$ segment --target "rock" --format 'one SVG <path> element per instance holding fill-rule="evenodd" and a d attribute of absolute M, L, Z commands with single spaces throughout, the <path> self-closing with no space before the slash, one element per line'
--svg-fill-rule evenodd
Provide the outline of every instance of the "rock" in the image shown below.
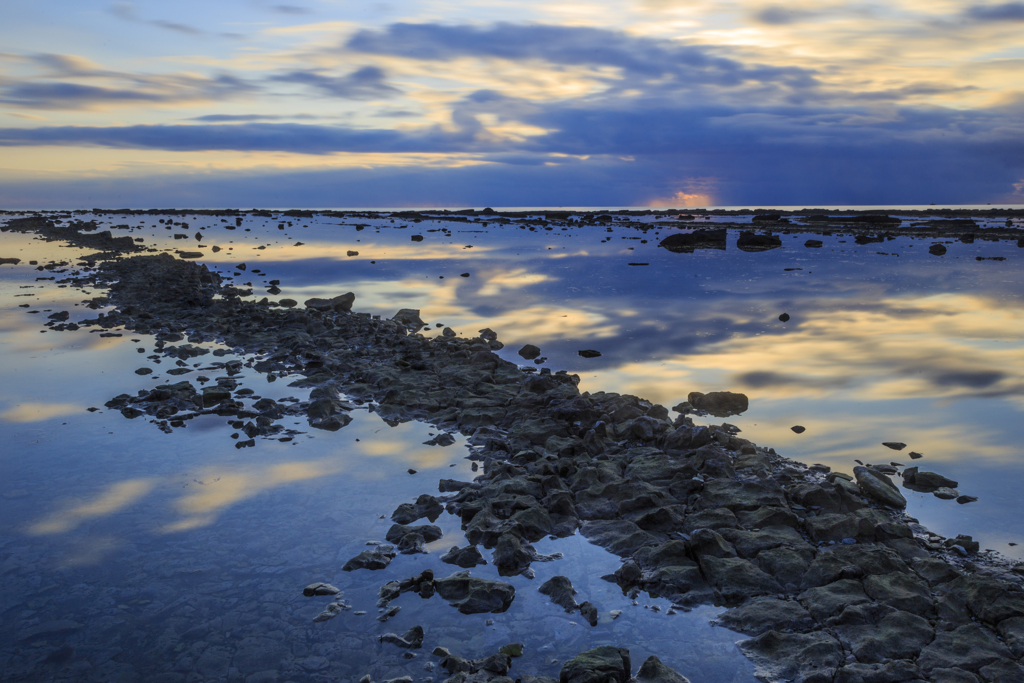
<path fill-rule="evenodd" d="M 791 427 L 791 430 L 797 434 L 801 434 L 805 432 L 806 428 L 802 426 L 798 425 Z"/>
<path fill-rule="evenodd" d="M 628 650 L 611 646 L 602 646 L 581 653 L 567 662 L 562 668 L 559 675 L 559 683 L 627 683 L 631 673 L 631 664 Z"/>
<path fill-rule="evenodd" d="M 349 292 L 329 299 L 315 298 L 308 299 L 304 303 L 306 308 L 323 311 L 346 312 L 351 310 L 355 297 L 354 293 Z"/>
<path fill-rule="evenodd" d="M 781 322 L 788 322 L 791 318 L 789 314 L 784 312 L 784 313 L 780 314 L 778 318 Z"/>
<path fill-rule="evenodd" d="M 688 679 L 662 663 L 656 656 L 652 655 L 646 660 L 642 664 L 635 677 L 631 680 L 640 683 L 690 683 Z"/>
<path fill-rule="evenodd" d="M 722 613 L 716 620 L 717 624 L 731 630 L 750 635 L 757 635 L 771 630 L 782 631 L 806 631 L 814 627 L 814 620 L 806 608 L 796 600 L 784 600 L 773 597 L 759 597 L 747 601 L 741 606 Z"/>
<path fill-rule="evenodd" d="M 330 603 L 326 607 L 326 608 L 313 619 L 314 622 L 319 623 L 327 621 L 334 618 L 342 612 L 350 609 L 350 605 L 341 600 Z"/>
<path fill-rule="evenodd" d="M 581 534 L 593 543 L 621 557 L 630 556 L 640 548 L 649 545 L 656 545 L 659 541 L 658 537 L 642 529 L 634 523 L 627 520 L 597 520 L 584 522 L 580 529 Z"/>
<path fill-rule="evenodd" d="M 836 639 L 824 633 L 814 632 L 807 634 L 789 634 L 776 631 L 769 631 L 752 639 L 739 642 L 738 647 L 755 665 L 755 675 L 764 680 L 785 680 L 821 683 L 833 681 L 835 670 L 846 660 L 842 648 Z"/>
<path fill-rule="evenodd" d="M 555 576 L 541 585 L 538 590 L 541 594 L 549 596 L 553 603 L 562 607 L 567 612 L 573 612 L 579 607 L 573 596 L 576 594 L 570 580 L 564 576 Z"/>
<path fill-rule="evenodd" d="M 597 625 L 598 621 L 598 610 L 593 604 L 586 600 L 585 602 L 581 603 L 579 607 L 581 616 L 593 627 Z"/>
<path fill-rule="evenodd" d="M 918 467 L 909 467 L 904 470 L 903 475 L 904 483 L 915 490 L 928 491 L 933 492 L 940 488 L 956 489 L 959 485 L 957 481 L 952 480 L 933 472 L 920 471 Z"/>
<path fill-rule="evenodd" d="M 487 564 L 479 550 L 474 544 L 461 549 L 457 546 L 453 546 L 447 553 L 440 558 L 443 562 L 456 565 L 465 568 L 471 568 L 483 564 Z"/>
<path fill-rule="evenodd" d="M 0 258 L 0 265 L 18 265 L 22 261 L 18 258 L 9 257 Z"/>
<path fill-rule="evenodd" d="M 1006 646 L 997 640 L 995 636 L 976 624 L 967 624 L 950 631 L 939 632 L 933 642 L 922 650 L 917 662 L 923 672 L 930 673 L 936 669 L 955 668 L 974 671 L 1003 659 L 1012 659 L 1013 655 Z"/>
<path fill-rule="evenodd" d="M 387 567 L 397 554 L 393 545 L 381 544 L 371 549 L 363 551 L 356 556 L 347 561 L 343 567 L 343 571 L 353 571 L 359 569 L 379 570 Z"/>
<path fill-rule="evenodd" d="M 435 581 L 435 587 L 438 594 L 464 614 L 470 614 L 487 612 L 498 613 L 506 611 L 515 597 L 515 588 L 508 583 L 493 581 L 472 577 L 469 571 L 462 571 L 443 579 Z"/>
<path fill-rule="evenodd" d="M 956 498 L 956 502 L 960 504 L 965 504 L 979 501 L 977 497 L 966 495 L 961 495 Z"/>
<path fill-rule="evenodd" d="M 889 478 L 885 475 L 871 470 L 862 466 L 854 467 L 854 475 L 861 490 L 869 497 L 885 505 L 895 508 L 902 509 L 906 507 L 906 500 Z"/>
<path fill-rule="evenodd" d="M 950 500 L 956 499 L 960 494 L 958 490 L 946 487 L 940 487 L 932 492 L 934 496 L 941 499 Z"/>
<path fill-rule="evenodd" d="M 717 417 L 724 417 L 741 414 L 747 410 L 749 406 L 748 398 L 744 394 L 725 391 L 705 393 L 691 392 L 688 396 L 688 401 L 695 409 L 705 411 Z"/>
<path fill-rule="evenodd" d="M 690 233 L 675 233 L 662 240 L 658 246 L 675 253 L 692 253 L 697 249 L 714 249 L 725 250 L 727 246 L 727 230 L 723 228 L 716 230 L 697 229 Z"/>
<path fill-rule="evenodd" d="M 940 244 L 933 244 L 928 248 L 929 253 L 933 255 L 943 255 L 947 253 L 947 249 L 944 245 Z"/>
<path fill-rule="evenodd" d="M 757 234 L 747 231 L 740 234 L 736 244 L 739 249 L 746 252 L 759 252 L 782 247 L 782 241 L 778 236 L 770 235 Z"/>
<path fill-rule="evenodd" d="M 601 352 L 594 350 L 578 350 L 578 355 L 584 358 L 593 358 L 602 356 Z"/>
<path fill-rule="evenodd" d="M 810 239 L 804 242 L 804 246 L 807 248 L 821 248 L 823 245 L 823 241 Z"/>
<path fill-rule="evenodd" d="M 499 653 L 513 657 L 521 657 L 524 652 L 524 645 L 520 643 L 512 643 L 499 647 Z"/>
<path fill-rule="evenodd" d="M 151 368 L 143 367 L 135 370 L 135 374 L 140 375 L 147 375 L 152 374 L 153 370 Z"/>
<path fill-rule="evenodd" d="M 518 355 L 527 360 L 533 360 L 540 356 L 540 351 L 539 347 L 529 344 L 527 344 L 518 351 Z"/>
<path fill-rule="evenodd" d="M 860 581 L 852 579 L 842 579 L 826 585 L 806 590 L 797 597 L 800 602 L 816 620 L 822 621 L 840 612 L 847 607 L 870 602 L 869 598 L 865 592 Z"/>
<path fill-rule="evenodd" d="M 775 579 L 747 560 L 738 558 L 704 556 L 700 561 L 700 566 L 709 584 L 713 586 L 726 604 L 737 604 L 750 597 L 781 592 L 781 587 Z"/>
<path fill-rule="evenodd" d="M 497 567 L 500 576 L 512 576 L 517 575 L 529 568 L 533 555 L 529 550 L 529 543 L 525 547 L 518 537 L 510 533 L 504 533 L 498 539 L 492 557 L 493 564 Z"/>
<path fill-rule="evenodd" d="M 420 311 L 417 309 L 400 309 L 391 319 L 408 328 L 419 330 L 427 324 L 420 318 Z"/>
<path fill-rule="evenodd" d="M 421 649 L 424 638 L 424 629 L 418 625 L 413 627 L 401 636 L 391 633 L 384 634 L 380 638 L 382 642 L 390 643 L 402 648 L 413 649 Z"/>
<path fill-rule="evenodd" d="M 340 593 L 339 589 L 329 584 L 320 582 L 322 583 L 314 583 L 309 585 L 303 589 L 303 595 L 308 597 L 317 596 L 332 596 Z"/>
<path fill-rule="evenodd" d="M 392 521 L 398 524 L 407 525 L 424 517 L 428 518 L 430 522 L 434 522 L 444 510 L 443 506 L 437 498 L 428 494 L 423 494 L 419 496 L 414 504 L 404 503 L 395 510 L 391 516 Z"/>
<path fill-rule="evenodd" d="M 838 637 L 845 648 L 852 652 L 860 663 L 880 663 L 895 659 L 915 659 L 923 647 L 931 643 L 935 635 L 934 630 L 926 619 L 904 611 L 900 611 L 886 605 L 869 603 L 846 608 L 840 615 L 827 620 L 826 624 Z"/>
<path fill-rule="evenodd" d="M 396 524 L 390 528 L 385 537 L 387 541 L 396 545 L 399 552 L 403 554 L 425 553 L 424 544 L 438 540 L 442 537 L 442 532 L 439 527 L 431 525 L 407 526 Z"/>
<path fill-rule="evenodd" d="M 901 442 L 883 442 L 882 445 L 894 450 L 903 450 L 906 446 L 906 444 Z"/>

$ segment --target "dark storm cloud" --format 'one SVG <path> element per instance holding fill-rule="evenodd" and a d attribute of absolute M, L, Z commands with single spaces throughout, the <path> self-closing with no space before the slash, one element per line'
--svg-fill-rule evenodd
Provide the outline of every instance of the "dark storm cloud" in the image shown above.
<path fill-rule="evenodd" d="M 994 22 L 1009 21 L 1024 21 L 1024 3 L 1020 2 L 1011 2 L 1002 4 L 973 6 L 966 11 L 967 16 L 978 21 Z"/>
<path fill-rule="evenodd" d="M 814 72 L 803 68 L 751 65 L 715 55 L 713 48 L 683 45 L 596 28 L 498 23 L 488 27 L 395 23 L 380 31 L 362 30 L 353 35 L 344 46 L 349 51 L 397 56 L 426 61 L 448 61 L 461 57 L 487 57 L 514 61 L 537 60 L 560 65 L 617 67 L 633 75 L 645 78 L 675 77 L 693 83 L 735 86 L 747 81 L 774 82 L 797 88 L 809 88 L 818 85 Z"/>
<path fill-rule="evenodd" d="M 385 72 L 378 67 L 366 66 L 344 76 L 331 76 L 318 71 L 303 71 L 299 70 L 273 76 L 270 80 L 276 82 L 298 84 L 308 86 L 328 96 L 350 99 L 374 99 L 390 97 L 400 94 L 399 90 L 385 83 Z"/>

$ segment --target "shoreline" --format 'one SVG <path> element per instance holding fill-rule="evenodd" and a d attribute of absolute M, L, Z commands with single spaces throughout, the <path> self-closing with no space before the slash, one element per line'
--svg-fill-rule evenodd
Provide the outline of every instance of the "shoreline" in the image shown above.
<path fill-rule="evenodd" d="M 420 420 L 470 436 L 471 458 L 483 462 L 483 474 L 474 482 L 440 482 L 445 496 L 431 498 L 462 519 L 469 542 L 494 549 L 493 562 L 512 575 L 528 572 L 537 557 L 530 544 L 548 535 L 567 536 L 576 532 L 624 559 L 614 578 L 624 589 L 669 597 L 681 607 L 712 602 L 734 606 L 719 622 L 754 637 L 740 647 L 759 667 L 759 675 L 803 680 L 900 681 L 922 673 L 927 681 L 958 664 L 968 671 L 1015 666 L 1024 652 L 1024 578 L 996 556 L 929 549 L 934 537 L 904 514 L 871 501 L 871 483 L 852 484 L 822 468 L 792 462 L 720 428 L 698 427 L 684 414 L 671 421 L 667 409 L 629 395 L 581 394 L 567 372 L 530 374 L 492 354 L 501 344 L 488 329 L 475 338 L 417 336 L 417 312 L 404 311 L 387 321 L 352 312 L 354 295 L 306 302 L 306 309 L 248 301 L 203 266 L 166 255 L 125 257 L 119 243 L 91 260 L 99 269 L 73 282 L 99 287 L 113 283 L 108 298 L 92 300 L 97 307 L 113 302 L 118 308 L 89 322 L 105 329 L 122 328 L 157 335 L 159 352 L 181 358 L 203 350 L 192 345 L 217 339 L 249 353 L 268 354 L 253 367 L 274 377 L 301 377 L 294 385 L 311 389 L 310 401 L 286 406 L 271 401 L 257 413 L 234 401 L 229 381 L 197 390 L 186 380 L 140 396 L 121 395 L 111 402 L 127 416 L 151 415 L 162 429 L 207 412 L 238 417 L 249 440 L 280 435 L 276 422 L 286 415 L 305 415 L 312 427 L 333 430 L 344 428 L 348 410 L 342 394 L 367 404 L 387 420 Z M 98 249 L 91 235 L 63 229 L 49 237 Z M 884 486 L 885 471 L 869 474 Z M 428 499 L 412 507 L 434 508 Z"/>

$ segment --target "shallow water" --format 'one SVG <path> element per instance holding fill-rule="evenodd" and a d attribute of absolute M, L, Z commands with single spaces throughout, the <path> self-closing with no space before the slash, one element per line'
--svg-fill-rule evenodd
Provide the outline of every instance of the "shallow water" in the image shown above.
<path fill-rule="evenodd" d="M 467 657 L 487 656 L 509 641 L 527 644 L 511 673 L 557 675 L 560 661 L 600 643 L 629 647 L 636 665 L 651 652 L 696 682 L 749 680 L 752 669 L 733 646 L 739 635 L 707 625 L 718 607 L 668 616 L 664 600 L 631 605 L 614 584 L 600 580 L 619 560 L 578 537 L 536 544 L 539 552 L 564 552 L 564 559 L 536 565 L 537 579 L 511 578 L 518 597 L 505 614 L 462 616 L 439 599 L 406 594 L 395 602 L 403 611 L 385 625 L 374 620 L 377 587 L 431 567 L 441 577 L 458 569 L 437 560 L 449 546 L 466 544 L 454 517 L 441 515 L 444 536 L 426 555 L 398 557 L 386 571 L 343 573 L 339 566 L 386 532 L 393 508 L 435 488 L 439 477 L 471 478 L 464 440 L 446 448 L 425 446 L 432 428 L 414 422 L 391 427 L 366 410 L 336 434 L 285 424 L 306 433 L 289 443 L 258 439 L 256 448 L 236 450 L 226 418 L 203 417 L 170 434 L 102 407 L 109 397 L 196 375 L 169 378 L 149 359 L 152 337 L 99 337 L 99 331 L 39 332 L 50 311 L 70 310 L 72 321 L 96 315 L 79 305 L 83 292 L 34 278 L 54 275 L 24 264 L 0 266 L 0 551 L 0 667 L 6 680 L 48 677 L 135 681 L 164 671 L 213 680 L 277 670 L 280 680 L 354 680 L 369 672 L 377 680 L 403 675 L 442 681 L 425 667 L 435 644 Z M 572 228 L 464 223 L 360 218 L 248 219 L 233 232 L 218 218 L 187 217 L 190 228 L 166 230 L 154 217 L 114 216 L 101 221 L 140 227 L 130 233 L 162 248 L 193 250 L 201 226 L 206 263 L 261 291 L 266 280 L 281 280 L 279 299 L 357 293 L 355 309 L 390 317 L 398 308 L 418 308 L 435 335 L 440 322 L 468 337 L 489 326 L 507 346 L 498 354 L 529 366 L 514 352 L 527 342 L 538 345 L 549 367 L 581 374 L 581 390 L 630 392 L 672 407 L 693 391 L 734 390 L 750 396 L 750 411 L 728 419 L 750 440 L 792 458 L 850 472 L 856 462 L 909 462 L 907 451 L 925 454 L 914 463 L 960 481 L 960 490 L 981 500 L 967 506 L 906 490 L 910 512 L 938 534 L 969 533 L 988 547 L 1019 558 L 1021 457 L 1024 324 L 1021 253 L 1014 243 L 901 238 L 860 246 L 849 236 L 824 236 L 822 249 L 804 248 L 806 234 L 783 235 L 784 248 L 753 254 L 730 248 L 676 255 L 656 246 L 671 230 Z M 594 629 L 536 594 L 539 583 L 561 573 L 602 612 Z M 6 233 L 0 236 L 0 255 L 34 261 L 70 260 L 81 251 Z M 341 588 L 354 609 L 325 624 L 310 621 L 329 600 L 301 597 L 303 585 L 324 580 Z M 376 638 L 387 631 L 402 633 L 416 623 L 427 629 L 425 645 L 414 660 Z M 307 398 L 304 392 L 247 370 L 237 378 L 259 396 Z M 936 240 L 949 247 L 943 258 L 927 254 Z M 905 441 L 903 453 L 881 447 L 883 441 Z M 600 358 L 581 359 L 579 349 L 599 349 Z M 146 378 L 132 372 L 142 366 L 155 368 Z M 490 564 L 473 574 L 494 578 Z"/>

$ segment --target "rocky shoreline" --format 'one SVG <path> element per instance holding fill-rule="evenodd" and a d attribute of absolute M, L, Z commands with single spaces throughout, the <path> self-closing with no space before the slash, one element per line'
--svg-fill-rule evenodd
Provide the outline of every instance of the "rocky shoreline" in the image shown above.
<path fill-rule="evenodd" d="M 161 429 L 172 430 L 193 417 L 211 413 L 235 418 L 236 447 L 254 446 L 257 438 L 291 439 L 280 421 L 286 416 L 304 416 L 310 427 L 334 431 L 345 427 L 355 406 L 365 406 L 388 421 L 419 420 L 466 436 L 482 474 L 471 482 L 441 480 L 437 489 L 395 509 L 386 542 L 351 559 L 345 569 L 364 572 L 384 567 L 399 553 L 414 555 L 440 534 L 428 523 L 444 512 L 460 517 L 469 547 L 452 549 L 443 560 L 458 567 L 446 579 L 423 574 L 381 587 L 381 617 L 400 606 L 390 604 L 407 591 L 441 598 L 465 614 L 516 609 L 510 583 L 473 578 L 471 568 L 484 561 L 483 548 L 502 576 L 529 575 L 533 562 L 558 560 L 538 553 L 532 544 L 546 537 L 582 536 L 623 559 L 618 571 L 606 577 L 632 596 L 667 597 L 678 611 L 703 603 L 728 606 L 718 623 L 750 637 L 739 644 L 764 680 L 864 683 L 1024 680 L 1024 567 L 980 551 L 971 538 L 940 539 L 908 516 L 890 464 L 858 467 L 853 482 L 818 465 L 808 467 L 738 437 L 728 425 L 698 427 L 689 416 L 630 395 L 579 392 L 579 378 L 564 372 L 527 373 L 493 353 L 502 346 L 490 329 L 473 338 L 421 336 L 418 312 L 404 309 L 388 321 L 353 312 L 354 294 L 291 304 L 249 300 L 203 265 L 166 255 L 129 255 L 141 247 L 80 226 L 57 230 L 39 218 L 7 226 L 103 251 L 87 261 L 96 267 L 68 281 L 110 290 L 91 305 L 116 307 L 80 324 L 155 336 L 157 353 L 181 361 L 209 353 L 197 344 L 216 340 L 253 356 L 245 365 L 310 391 L 308 399 L 284 403 L 266 399 L 246 408 L 234 379 L 242 361 L 213 363 L 224 375 L 198 388 L 187 380 L 113 398 L 107 405 L 132 419 L 146 415 Z M 561 682 L 627 681 L 633 674 L 627 650 L 598 647 L 565 663 Z M 477 663 L 439 652 L 439 664 L 455 683 L 514 680 L 510 652 Z M 539 586 L 552 602 L 594 624 L 600 606 L 577 602 L 567 578 Z M 653 658 L 642 664 L 636 680 L 679 681 L 682 677 Z M 429 643 L 429 626 L 388 640 L 401 647 Z M 344 602 L 324 611 L 327 620 L 345 611 Z M 74 329 L 61 320 L 53 319 L 51 329 Z M 765 248 L 765 240 L 751 239 L 751 248 Z M 694 248 L 718 241 L 707 235 Z"/>

